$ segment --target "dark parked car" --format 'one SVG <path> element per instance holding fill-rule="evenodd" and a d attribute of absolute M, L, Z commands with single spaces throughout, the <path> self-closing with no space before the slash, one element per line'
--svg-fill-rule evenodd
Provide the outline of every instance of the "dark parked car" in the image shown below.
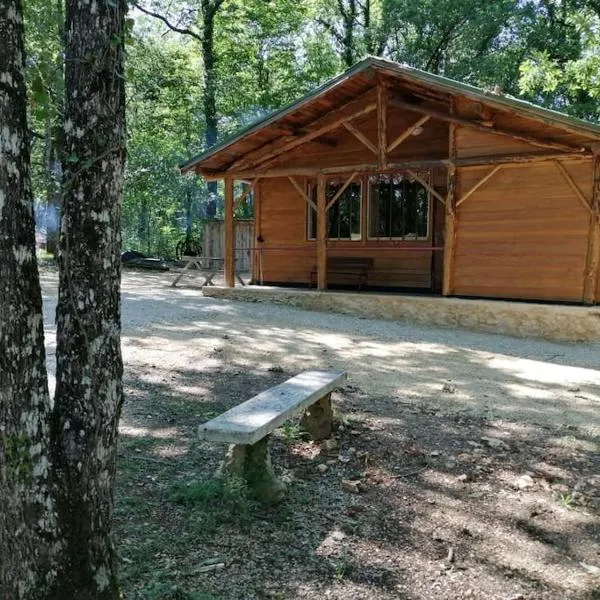
<path fill-rule="evenodd" d="M 123 266 L 165 271 L 169 270 L 169 266 L 165 260 L 160 258 L 151 258 L 146 256 L 139 252 L 131 250 L 128 250 L 121 253 L 121 261 Z"/>

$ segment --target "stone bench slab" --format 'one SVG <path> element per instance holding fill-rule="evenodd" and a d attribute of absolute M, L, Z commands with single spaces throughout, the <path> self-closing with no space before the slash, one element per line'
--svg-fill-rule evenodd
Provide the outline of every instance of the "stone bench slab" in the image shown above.
<path fill-rule="evenodd" d="M 341 370 L 313 370 L 304 372 L 283 383 L 261 393 L 249 400 L 238 405 L 199 427 L 199 438 L 209 441 L 251 445 L 262 439 L 296 413 L 306 409 L 339 386 L 347 377 L 346 372 Z"/>

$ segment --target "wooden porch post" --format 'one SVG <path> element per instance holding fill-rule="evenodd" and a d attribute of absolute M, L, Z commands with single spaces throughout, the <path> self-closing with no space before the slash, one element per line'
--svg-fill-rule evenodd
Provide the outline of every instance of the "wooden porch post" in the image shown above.
<path fill-rule="evenodd" d="M 257 241 L 261 236 L 262 227 L 261 218 L 261 201 L 260 197 L 261 187 L 261 181 L 259 178 L 255 184 L 253 197 L 254 207 L 254 228 L 253 247 L 254 247 L 252 263 L 252 282 L 255 284 L 261 282 L 262 266 L 262 242 Z"/>
<path fill-rule="evenodd" d="M 600 299 L 597 295 L 597 290 L 600 267 L 600 147 L 594 145 L 593 164 L 592 212 L 590 219 L 590 224 L 584 284 L 583 301 L 586 304 L 593 304 L 600 301 Z"/>
<path fill-rule="evenodd" d="M 324 174 L 319 174 L 317 178 L 317 270 L 318 290 L 325 290 L 327 287 L 327 248 L 326 244 L 327 230 L 326 186 L 326 179 Z"/>
<path fill-rule="evenodd" d="M 454 161 L 456 160 L 456 125 L 450 123 L 449 128 L 449 159 L 451 162 L 448 167 L 447 182 L 447 196 L 445 210 L 445 224 L 443 270 L 443 281 L 442 294 L 447 297 L 453 293 L 453 272 L 455 249 L 456 227 L 456 166 Z"/>
<path fill-rule="evenodd" d="M 225 227 L 225 251 L 224 278 L 226 287 L 235 287 L 235 234 L 234 211 L 234 199 L 233 178 L 227 176 L 224 181 L 225 189 L 224 199 Z"/>

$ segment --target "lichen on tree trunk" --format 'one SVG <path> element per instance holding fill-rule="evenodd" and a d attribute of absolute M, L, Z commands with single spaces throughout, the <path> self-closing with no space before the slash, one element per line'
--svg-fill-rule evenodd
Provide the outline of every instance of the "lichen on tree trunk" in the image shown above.
<path fill-rule="evenodd" d="M 57 526 L 52 498 L 49 456 L 49 421 L 51 406 L 48 390 L 44 351 L 42 300 L 35 254 L 33 205 L 30 184 L 24 57 L 22 10 L 21 0 L 4 0 L 0 5 L 0 138 L 0 599 L 41 598 L 51 580 L 57 546 Z"/>
<path fill-rule="evenodd" d="M 110 533 L 112 523 L 118 422 L 123 401 L 120 338 L 120 205 L 124 174 L 125 149 L 124 48 L 126 1 L 107 2 L 96 0 L 66 0 L 65 111 L 63 130 L 67 160 L 64 171 L 61 226 L 59 296 L 57 310 L 57 361 L 55 411 L 52 430 L 56 443 L 53 458 L 59 479 L 57 505 L 64 545 L 54 598 L 119 599 L 115 553 Z"/>

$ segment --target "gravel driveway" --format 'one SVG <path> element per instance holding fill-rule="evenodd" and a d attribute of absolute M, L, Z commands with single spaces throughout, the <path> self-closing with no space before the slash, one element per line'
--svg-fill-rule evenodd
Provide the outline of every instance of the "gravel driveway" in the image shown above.
<path fill-rule="evenodd" d="M 154 363 L 167 369 L 193 363 L 200 356 L 221 346 L 224 334 L 236 339 L 235 345 L 223 349 L 226 358 L 242 369 L 250 365 L 254 368 L 279 366 L 289 371 L 328 366 L 346 369 L 352 384 L 367 392 L 397 396 L 416 401 L 432 401 L 444 406 L 484 413 L 488 417 L 519 419 L 541 423 L 558 423 L 582 426 L 591 434 L 600 434 L 600 344 L 569 344 L 519 339 L 505 336 L 356 318 L 337 314 L 312 312 L 283 306 L 231 302 L 203 297 L 198 288 L 169 288 L 172 275 L 126 272 L 123 278 L 123 355 L 128 368 Z M 53 369 L 55 292 L 56 276 L 47 271 L 43 276 L 44 304 L 50 369 Z"/>

